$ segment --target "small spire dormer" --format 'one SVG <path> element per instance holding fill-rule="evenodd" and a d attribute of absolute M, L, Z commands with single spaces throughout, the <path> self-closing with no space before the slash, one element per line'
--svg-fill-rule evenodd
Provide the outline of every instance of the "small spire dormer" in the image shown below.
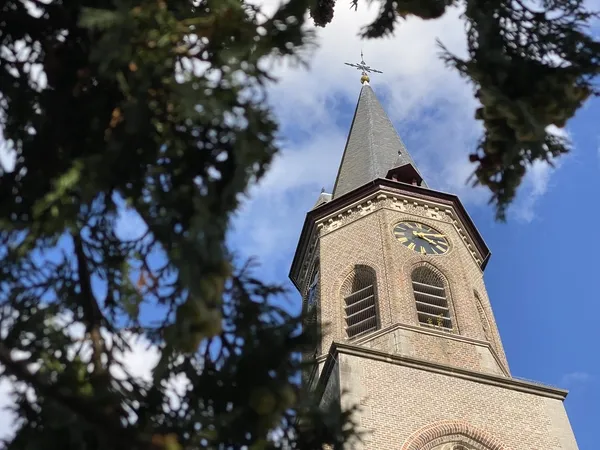
<path fill-rule="evenodd" d="M 424 186 L 424 182 L 422 177 L 412 164 L 408 163 L 404 163 L 397 166 L 389 170 L 385 177 L 394 181 L 406 183 L 418 186 Z"/>

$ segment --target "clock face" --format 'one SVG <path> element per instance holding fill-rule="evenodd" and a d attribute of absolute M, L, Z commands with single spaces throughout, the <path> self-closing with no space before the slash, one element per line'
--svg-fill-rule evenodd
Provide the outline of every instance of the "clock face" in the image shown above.
<path fill-rule="evenodd" d="M 435 255 L 440 255 L 446 253 L 449 249 L 449 244 L 447 239 L 444 234 L 426 225 L 416 222 L 410 222 L 402 222 L 396 225 L 393 232 L 397 240 L 410 249 L 422 254 Z"/>

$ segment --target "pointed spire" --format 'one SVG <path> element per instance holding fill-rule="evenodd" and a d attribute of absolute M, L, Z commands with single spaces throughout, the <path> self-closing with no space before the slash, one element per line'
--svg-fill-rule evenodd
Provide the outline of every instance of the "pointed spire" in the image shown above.
<path fill-rule="evenodd" d="M 409 164 L 416 170 L 416 166 L 390 120 L 368 82 L 363 81 L 360 95 L 346 145 L 333 190 L 333 198 L 336 198 L 354 189 L 378 178 L 384 178 L 391 169 Z M 422 186 L 427 186 L 423 181 Z"/>

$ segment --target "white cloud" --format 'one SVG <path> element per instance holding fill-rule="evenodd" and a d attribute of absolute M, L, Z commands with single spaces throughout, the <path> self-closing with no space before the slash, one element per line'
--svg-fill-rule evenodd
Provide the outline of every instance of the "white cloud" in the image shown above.
<path fill-rule="evenodd" d="M 331 189 L 342 152 L 330 151 L 334 149 L 344 149 L 345 135 L 334 131 L 316 136 L 305 143 L 287 149 L 276 158 L 267 174 L 259 184 L 250 189 L 249 196 L 244 202 L 233 223 L 234 248 L 248 256 L 259 255 L 262 262 L 269 262 L 269 266 L 279 264 L 289 264 L 294 243 L 298 238 L 305 214 L 312 208 L 322 188 Z M 270 270 L 268 266 L 262 270 Z"/>
<path fill-rule="evenodd" d="M 542 161 L 536 161 L 534 164 L 530 165 L 526 176 L 522 184 L 521 191 L 519 195 L 510 209 L 509 215 L 512 213 L 517 220 L 528 223 L 533 221 L 536 217 L 535 205 L 539 198 L 545 194 L 548 190 L 550 177 L 554 168 L 547 163 Z"/>
<path fill-rule="evenodd" d="M 589 382 L 593 380 L 594 376 L 587 372 L 579 371 L 576 371 L 565 374 L 561 379 L 562 384 L 569 385 L 579 384 Z"/>
<path fill-rule="evenodd" d="M 440 20 L 426 21 L 411 19 L 400 23 L 393 38 L 363 41 L 357 35 L 361 27 L 372 19 L 377 11 L 377 7 L 363 8 L 356 11 L 338 7 L 333 21 L 327 28 L 317 30 L 318 46 L 311 58 L 308 70 L 284 64 L 272 68 L 272 72 L 280 81 L 270 89 L 269 97 L 288 141 L 262 182 L 249 191 L 250 196 L 236 217 L 232 242 L 237 250 L 247 255 L 258 256 L 260 261 L 276 264 L 289 264 L 306 213 L 313 205 L 322 187 L 331 190 L 342 154 L 350 120 L 360 91 L 359 72 L 347 66 L 343 62 L 358 62 L 362 48 L 367 63 L 384 73 L 372 75 L 371 84 L 431 188 L 457 194 L 467 206 L 486 207 L 490 194 L 482 187 L 473 188 L 467 180 L 475 168 L 468 158 L 482 133 L 481 124 L 473 118 L 477 103 L 472 87 L 452 69 L 446 67 L 440 59 L 440 50 L 436 43 L 437 38 L 453 52 L 463 56 L 466 52 L 464 25 L 458 9 L 453 9 Z M 522 184 L 510 218 L 526 223 L 535 218 L 536 203 L 548 190 L 553 169 L 542 162 L 534 164 Z M 340 124 L 340 116 L 344 117 L 345 123 Z"/>
<path fill-rule="evenodd" d="M 363 41 L 357 36 L 359 29 L 374 17 L 377 9 L 364 3 L 358 12 L 338 7 L 334 21 L 327 28 L 317 30 L 319 47 L 311 57 L 309 70 L 282 63 L 271 70 L 280 81 L 270 89 L 269 97 L 288 140 L 282 151 L 261 183 L 250 190 L 250 197 L 235 220 L 236 230 L 243 230 L 243 238 L 239 245 L 244 253 L 270 261 L 285 248 L 289 254 L 298 236 L 304 215 L 313 205 L 322 187 L 331 190 L 342 154 L 349 125 L 340 126 L 338 117 L 343 107 L 347 121 L 353 112 L 360 89 L 360 72 L 347 66 L 343 62 L 358 62 L 362 48 L 368 64 L 384 72 L 373 76 L 371 84 L 395 123 L 407 124 L 408 132 L 414 134 L 410 140 L 422 145 L 409 149 L 429 180 L 438 167 L 446 168 L 433 184 L 447 189 L 462 188 L 468 171 L 464 166 L 465 158 L 456 157 L 466 151 L 465 140 L 476 137 L 474 121 L 463 120 L 472 114 L 472 91 L 456 74 L 445 67 L 438 57 L 439 51 L 434 40 L 438 37 L 454 51 L 465 52 L 464 32 L 456 9 L 440 21 L 409 20 L 399 25 L 395 38 Z M 418 119 L 427 120 L 431 113 L 430 125 L 423 127 Z M 445 165 L 438 159 L 441 152 L 450 164 Z M 448 168 L 452 165 L 461 168 L 460 175 Z M 259 3 L 274 5 L 273 1 Z"/>
<path fill-rule="evenodd" d="M 514 215 L 515 219 L 528 224 L 537 218 L 535 206 L 537 202 L 548 190 L 551 186 L 550 179 L 554 171 L 561 167 L 570 155 L 564 155 L 557 159 L 552 160 L 553 166 L 544 161 L 537 161 L 529 166 L 527 173 L 523 181 L 516 199 L 510 209 L 509 215 Z M 568 139 L 571 139 L 568 131 L 564 128 L 560 129 L 552 125 L 547 128 L 547 131 L 555 135 Z"/>
<path fill-rule="evenodd" d="M 358 36 L 359 29 L 375 17 L 377 6 L 363 3 L 358 12 L 337 6 L 335 19 L 327 28 L 317 30 L 318 48 L 311 57 L 309 70 L 284 64 L 272 68 L 272 72 L 280 81 L 270 89 L 269 97 L 288 140 L 282 151 L 261 183 L 250 190 L 250 198 L 235 218 L 234 247 L 247 255 L 257 255 L 262 262 L 288 265 L 306 213 L 313 205 L 322 187 L 331 190 L 342 154 L 350 121 L 360 90 L 360 72 L 347 66 L 343 62 L 358 62 L 362 48 L 367 63 L 384 73 L 372 75 L 371 84 L 432 188 L 458 193 L 467 203 L 484 204 L 488 195 L 481 189 L 472 189 L 465 181 L 472 171 L 467 155 L 479 135 L 479 126 L 473 118 L 475 103 L 472 88 L 452 70 L 445 67 L 439 56 L 438 38 L 452 51 L 463 55 L 466 50 L 464 27 L 456 8 L 439 21 L 412 19 L 400 23 L 393 38 L 363 41 Z M 340 124 L 340 113 L 347 123 Z"/>
<path fill-rule="evenodd" d="M 360 28 L 374 17 L 377 7 L 364 8 L 364 2 L 358 12 L 338 7 L 333 21 L 327 28 L 316 31 L 319 45 L 310 59 L 310 68 L 306 70 L 284 64 L 274 67 L 272 72 L 280 81 L 270 89 L 270 99 L 288 142 L 261 183 L 249 191 L 250 198 L 237 214 L 231 240 L 233 247 L 247 256 L 256 256 L 265 264 L 266 276 L 271 277 L 275 265 L 281 278 L 281 266 L 289 267 L 306 212 L 312 207 L 322 187 L 331 190 L 342 154 L 352 114 L 360 91 L 359 72 L 347 66 L 343 62 L 358 62 L 362 48 L 367 64 L 384 72 L 371 76 L 371 84 L 431 188 L 457 194 L 468 208 L 486 206 L 491 195 L 485 187 L 473 187 L 467 181 L 475 167 L 468 159 L 482 133 L 482 125 L 473 118 L 477 104 L 472 87 L 452 69 L 446 67 L 440 59 L 440 50 L 436 43 L 437 38 L 453 52 L 463 56 L 466 52 L 464 25 L 457 8 L 439 20 L 429 21 L 410 19 L 399 24 L 395 37 L 362 41 L 357 35 Z M 538 202 L 552 186 L 551 177 L 564 160 L 565 155 L 555 162 L 555 169 L 543 162 L 533 164 L 519 189 L 516 199 L 509 212 L 509 219 L 526 224 L 536 219 Z M 555 133 L 566 133 L 553 127 Z"/>

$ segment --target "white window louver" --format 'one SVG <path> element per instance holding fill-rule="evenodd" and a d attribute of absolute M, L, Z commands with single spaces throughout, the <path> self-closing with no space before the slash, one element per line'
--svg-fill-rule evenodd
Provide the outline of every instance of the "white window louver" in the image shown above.
<path fill-rule="evenodd" d="M 445 289 L 443 281 L 440 276 L 430 269 L 426 267 L 419 267 L 413 271 L 412 278 L 412 283 L 419 323 L 443 329 L 447 331 L 451 331 L 453 327 Z"/>
<path fill-rule="evenodd" d="M 350 294 L 344 297 L 345 317 L 347 337 L 351 338 L 370 331 L 376 330 L 378 326 L 375 284 L 375 276 L 366 269 L 360 268 L 355 271 L 349 283 L 350 288 L 345 291 L 351 290 Z"/>

